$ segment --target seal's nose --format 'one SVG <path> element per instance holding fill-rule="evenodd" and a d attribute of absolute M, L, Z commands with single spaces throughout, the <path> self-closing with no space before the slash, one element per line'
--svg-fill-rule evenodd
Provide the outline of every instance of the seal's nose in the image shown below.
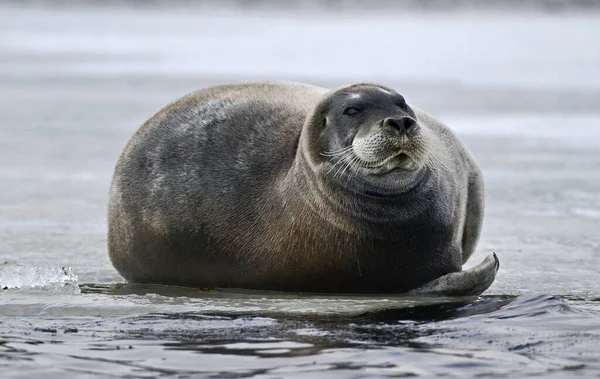
<path fill-rule="evenodd" d="M 415 120 L 409 117 L 395 118 L 390 118 L 383 119 L 383 126 L 388 126 L 393 128 L 402 133 L 411 131 L 415 129 L 417 124 Z"/>

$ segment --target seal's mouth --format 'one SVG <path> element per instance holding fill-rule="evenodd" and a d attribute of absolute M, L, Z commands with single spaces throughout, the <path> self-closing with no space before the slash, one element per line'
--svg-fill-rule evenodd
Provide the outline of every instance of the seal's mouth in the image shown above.
<path fill-rule="evenodd" d="M 418 165 L 408 152 L 401 150 L 386 158 L 373 161 L 368 161 L 362 160 L 357 154 L 357 164 L 360 165 L 367 174 L 380 175 L 385 174 L 393 170 L 397 169 L 405 171 L 413 171 L 418 168 Z"/>
<path fill-rule="evenodd" d="M 383 128 L 377 124 L 356 133 L 348 145 L 338 150 L 322 152 L 321 155 L 330 157 L 328 161 L 329 170 L 337 176 L 354 175 L 366 175 L 381 176 L 393 171 L 399 174 L 406 172 L 414 172 L 426 164 L 428 154 L 423 133 L 415 126 L 408 132 L 400 133 Z"/>
<path fill-rule="evenodd" d="M 383 175 L 393 171 L 416 171 L 420 166 L 419 155 L 414 151 L 406 149 L 398 149 L 387 154 L 383 155 L 381 150 L 378 152 L 384 157 L 373 157 L 373 159 L 365 159 L 356 148 L 353 144 L 336 152 L 323 152 L 321 155 L 330 157 L 330 171 L 335 172 L 335 176 L 347 173 L 369 175 Z"/>
<path fill-rule="evenodd" d="M 406 130 L 401 128 L 399 122 L 405 119 L 398 120 L 389 118 L 381 122 L 359 130 L 353 139 L 349 151 L 353 160 L 353 165 L 359 167 L 363 174 L 381 175 L 396 169 L 403 171 L 414 171 L 423 165 L 426 156 L 425 139 L 420 127 L 414 122 L 410 124 Z M 394 122 L 401 131 L 389 125 L 385 121 Z"/>

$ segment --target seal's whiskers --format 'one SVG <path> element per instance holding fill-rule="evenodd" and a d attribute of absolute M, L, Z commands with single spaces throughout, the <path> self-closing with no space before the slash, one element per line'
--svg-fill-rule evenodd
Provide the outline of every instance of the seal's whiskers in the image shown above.
<path fill-rule="evenodd" d="M 454 170 L 447 164 L 446 160 L 434 154 L 428 153 L 424 147 L 420 147 L 414 151 L 422 157 L 424 157 L 423 161 L 426 166 L 433 170 L 439 170 L 437 169 L 443 170 L 447 172 L 453 172 Z"/>
<path fill-rule="evenodd" d="M 348 155 L 349 155 L 353 154 L 352 153 L 348 148 L 348 150 L 340 153 L 338 153 L 332 158 L 336 160 L 335 161 L 331 167 L 327 172 L 328 173 L 329 173 L 336 168 L 337 165 L 338 170 L 334 176 L 335 177 L 342 167 L 343 167 L 347 160 Z"/>
<path fill-rule="evenodd" d="M 353 148 L 353 146 L 349 146 L 338 150 L 328 151 L 321 152 L 320 155 L 333 157 L 347 152 Z"/>
<path fill-rule="evenodd" d="M 334 176 L 334 177 L 338 175 L 338 173 L 341 177 L 345 171 L 350 167 L 355 156 L 352 151 L 349 151 L 344 157 L 344 163 Z"/>

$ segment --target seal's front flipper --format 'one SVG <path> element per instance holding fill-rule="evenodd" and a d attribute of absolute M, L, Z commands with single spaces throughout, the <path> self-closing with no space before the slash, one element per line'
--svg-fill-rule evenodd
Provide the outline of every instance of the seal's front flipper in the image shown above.
<path fill-rule="evenodd" d="M 424 294 L 455 296 L 467 296 L 478 295 L 482 293 L 491 286 L 494 280 L 499 267 L 499 261 L 495 253 L 493 253 L 477 266 L 465 271 L 450 273 L 442 276 L 416 289 L 409 292 L 409 294 L 419 295 Z"/>

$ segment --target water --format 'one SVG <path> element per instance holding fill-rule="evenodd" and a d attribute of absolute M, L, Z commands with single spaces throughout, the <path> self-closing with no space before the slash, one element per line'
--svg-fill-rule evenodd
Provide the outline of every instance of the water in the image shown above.
<path fill-rule="evenodd" d="M 483 12 L 411 13 L 398 9 L 383 14 L 263 13 L 151 8 L 134 11 L 126 8 L 21 8 L 0 4 L 0 286 L 0 369 L 3 377 L 166 377 L 345 378 L 431 376 L 467 377 L 482 376 L 600 377 L 600 49 L 595 48 L 600 29 L 599 13 Z M 430 112 L 451 125 L 469 146 L 483 170 L 486 183 L 486 219 L 478 250 L 467 266 L 473 266 L 494 250 L 502 262 L 495 284 L 481 297 L 461 299 L 289 294 L 226 290 L 202 290 L 126 284 L 108 262 L 105 243 L 105 208 L 111 172 L 118 155 L 133 131 L 161 106 L 190 91 L 216 83 L 267 78 L 301 80 L 330 87 L 360 80 L 375 80 L 397 88 L 413 104 Z"/>

